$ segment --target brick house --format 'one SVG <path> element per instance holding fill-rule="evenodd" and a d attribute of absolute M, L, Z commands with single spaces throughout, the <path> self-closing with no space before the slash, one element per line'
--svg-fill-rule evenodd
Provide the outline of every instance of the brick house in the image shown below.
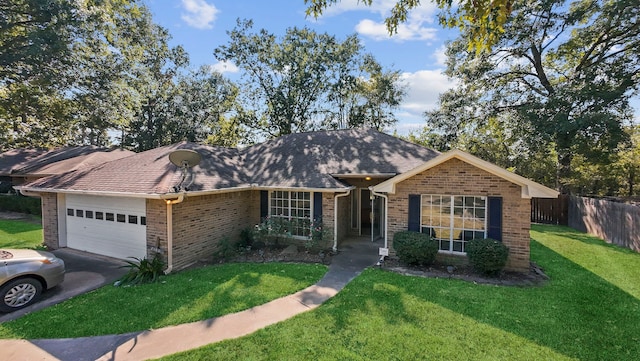
<path fill-rule="evenodd" d="M 145 257 L 159 250 L 167 262 L 169 271 L 186 267 L 195 262 L 211 257 L 223 237 L 236 238 L 242 229 L 256 225 L 266 216 L 296 220 L 300 226 L 291 232 L 302 240 L 309 235 L 311 220 L 321 219 L 325 228 L 332 230 L 333 248 L 338 249 L 346 236 L 363 235 L 379 241 L 382 249 L 393 253 L 392 241 L 394 233 L 401 230 L 428 232 L 439 241 L 441 254 L 456 256 L 464 255 L 466 241 L 479 237 L 490 237 L 503 241 L 510 249 L 508 268 L 514 270 L 529 269 L 529 201 L 531 197 L 556 198 L 557 192 L 458 150 L 442 154 L 369 128 L 290 134 L 243 149 L 232 149 L 184 142 L 151 150 L 104 164 L 92 169 L 51 176 L 17 187 L 21 192 L 42 197 L 44 238 L 49 248 L 69 247 L 119 258 Z M 197 152 L 202 160 L 186 173 L 169 161 L 169 154 L 185 149 Z"/>

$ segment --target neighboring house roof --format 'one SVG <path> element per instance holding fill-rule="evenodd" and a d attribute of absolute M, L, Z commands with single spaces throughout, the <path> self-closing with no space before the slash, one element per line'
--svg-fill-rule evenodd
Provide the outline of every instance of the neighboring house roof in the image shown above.
<path fill-rule="evenodd" d="M 416 175 L 454 158 L 458 159 L 513 183 L 521 186 L 521 194 L 522 198 L 557 198 L 559 193 L 554 190 L 504 169 L 460 150 L 452 150 L 437 157 L 409 171 L 389 179 L 373 187 L 374 192 L 382 192 L 394 194 L 396 185 L 401 182 Z"/>
<path fill-rule="evenodd" d="M 79 147 L 64 147 L 51 150 L 43 149 L 15 149 L 4 152 L 0 154 L 0 176 L 8 176 L 29 173 L 31 170 L 40 168 L 50 164 L 68 159 L 93 153 L 94 152 L 107 150 L 107 149 L 94 146 L 81 146 Z"/>
<path fill-rule="evenodd" d="M 180 182 L 182 170 L 169 162 L 168 155 L 178 149 L 189 149 L 197 151 L 202 157 L 201 163 L 191 169 L 193 180 L 188 192 L 209 192 L 239 188 L 296 188 L 326 190 L 345 190 L 351 187 L 338 179 L 345 175 L 355 174 L 392 176 L 413 168 L 437 156 L 438 152 L 374 130 L 364 129 L 311 132 L 287 135 L 240 150 L 185 142 L 142 152 L 129 157 L 109 162 L 88 170 L 81 170 L 61 175 L 48 177 L 30 183 L 20 188 L 28 191 L 77 192 L 90 192 L 98 194 L 162 195 L 175 193 L 174 186 Z"/>
<path fill-rule="evenodd" d="M 60 174 L 81 169 L 88 169 L 107 162 L 130 156 L 137 153 L 128 150 L 120 149 L 115 149 L 110 151 L 96 151 L 96 152 L 59 161 L 39 167 L 31 167 L 25 170 L 18 170 L 17 174 L 26 176 L 39 177 Z"/>

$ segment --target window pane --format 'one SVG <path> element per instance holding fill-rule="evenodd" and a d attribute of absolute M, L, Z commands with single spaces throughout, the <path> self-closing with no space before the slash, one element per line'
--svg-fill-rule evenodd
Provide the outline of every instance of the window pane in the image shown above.
<path fill-rule="evenodd" d="M 138 222 L 138 217 L 134 215 L 129 215 L 128 218 L 128 223 L 133 224 L 137 224 Z"/>
<path fill-rule="evenodd" d="M 67 215 L 70 216 L 74 216 L 74 209 L 69 208 L 68 210 L 67 208 Z"/>
<path fill-rule="evenodd" d="M 85 210 L 85 217 L 88 218 L 92 219 L 93 217 L 93 211 L 91 211 L 87 210 L 86 212 Z"/>
<path fill-rule="evenodd" d="M 117 214 L 117 222 L 124 223 L 126 220 L 126 216 L 123 214 Z"/>
<path fill-rule="evenodd" d="M 108 221 L 114 221 L 114 214 L 112 213 L 106 213 L 106 218 L 104 218 Z"/>
<path fill-rule="evenodd" d="M 79 217 L 83 217 L 83 210 L 76 209 L 76 216 Z"/>
<path fill-rule="evenodd" d="M 104 216 L 103 212 L 95 212 L 95 219 L 102 220 L 103 220 Z"/>
<path fill-rule="evenodd" d="M 141 216 L 140 219 L 140 224 L 142 225 L 146 225 L 146 218 L 145 216 Z"/>
<path fill-rule="evenodd" d="M 463 252 L 463 242 L 458 241 L 454 241 L 453 244 L 453 251 L 456 252 Z"/>

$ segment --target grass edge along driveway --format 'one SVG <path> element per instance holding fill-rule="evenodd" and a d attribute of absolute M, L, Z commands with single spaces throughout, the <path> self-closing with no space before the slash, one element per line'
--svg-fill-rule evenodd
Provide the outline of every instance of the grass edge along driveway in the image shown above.
<path fill-rule="evenodd" d="M 476 360 L 636 360 L 640 352 L 640 292 L 637 281 L 640 277 L 640 254 L 607 244 L 598 239 L 565 227 L 534 225 L 532 229 L 532 259 L 542 267 L 552 279 L 544 286 L 520 288 L 477 284 L 456 280 L 410 277 L 375 269 L 366 270 L 335 297 L 316 309 L 239 339 L 225 341 L 163 358 L 163 360 L 294 360 L 307 359 L 330 360 L 368 360 L 373 359 L 396 360 L 421 359 Z"/>
<path fill-rule="evenodd" d="M 316 264 L 269 263 L 254 264 L 247 263 L 211 266 L 188 270 L 162 277 L 161 282 L 130 287 L 116 287 L 109 285 L 42 310 L 24 316 L 16 320 L 0 324 L 0 338 L 64 338 L 126 333 L 202 320 L 244 310 L 296 292 L 316 283 L 326 272 L 327 266 Z"/>

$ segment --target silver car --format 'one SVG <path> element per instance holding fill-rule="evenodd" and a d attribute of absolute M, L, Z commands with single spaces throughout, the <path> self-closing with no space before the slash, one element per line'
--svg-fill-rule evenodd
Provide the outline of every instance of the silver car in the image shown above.
<path fill-rule="evenodd" d="M 49 289 L 59 284 L 64 280 L 65 268 L 64 262 L 50 252 L 24 249 L 0 249 L 0 312 L 11 312 L 25 307 L 33 303 L 39 296 L 43 290 Z"/>

